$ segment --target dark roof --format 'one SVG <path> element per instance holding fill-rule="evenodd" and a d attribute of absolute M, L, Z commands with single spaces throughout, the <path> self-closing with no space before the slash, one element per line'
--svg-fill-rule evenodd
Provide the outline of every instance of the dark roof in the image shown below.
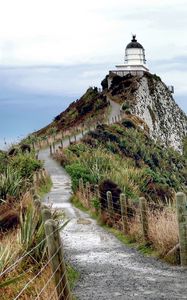
<path fill-rule="evenodd" d="M 136 37 L 136 35 L 133 35 L 133 37 L 131 41 L 126 47 L 126 49 L 133 48 L 139 48 L 144 49 L 142 45 L 141 44 L 137 42 Z"/>

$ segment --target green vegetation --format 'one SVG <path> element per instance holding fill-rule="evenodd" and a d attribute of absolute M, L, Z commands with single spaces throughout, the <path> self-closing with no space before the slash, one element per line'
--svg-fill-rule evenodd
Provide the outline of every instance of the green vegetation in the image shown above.
<path fill-rule="evenodd" d="M 67 266 L 66 264 L 67 272 L 68 281 L 70 285 L 70 289 L 72 290 L 75 285 L 75 284 L 79 278 L 80 275 L 78 271 L 73 268 L 69 263 Z"/>
<path fill-rule="evenodd" d="M 75 194 L 72 198 L 73 204 L 77 207 L 84 210 L 89 210 L 91 216 L 97 219 L 101 217 L 100 221 L 106 225 L 108 230 L 114 233 L 118 239 L 133 246 L 146 255 L 155 255 L 161 258 L 167 257 L 168 262 L 176 264 L 179 262 L 178 254 L 174 253 L 170 258 L 165 255 L 178 243 L 178 231 L 176 213 L 173 204 L 175 191 L 185 191 L 186 179 L 186 161 L 184 157 L 171 148 L 164 148 L 162 144 L 156 143 L 139 127 L 134 118 L 135 127 L 130 126 L 127 122 L 118 123 L 113 125 L 99 125 L 95 130 L 88 133 L 80 143 L 70 145 L 67 150 L 66 148 L 54 156 L 66 169 L 72 179 L 73 189 Z M 148 201 L 149 244 L 143 242 L 142 227 L 140 220 L 139 200 L 139 196 L 144 196 Z M 120 213 L 120 204 L 119 197 L 120 193 L 124 193 L 126 197 L 128 205 L 127 211 L 129 228 L 126 236 L 121 232 L 122 228 Z M 106 191 L 112 191 L 112 199 L 114 210 L 113 219 L 107 209 Z M 79 188 L 79 179 L 82 178 L 85 187 L 86 182 L 90 182 L 90 197 L 87 198 L 87 192 L 86 187 L 83 194 Z M 99 189 L 100 196 L 94 193 L 96 183 Z"/>
<path fill-rule="evenodd" d="M 9 195 L 9 197 L 18 197 L 20 193 L 21 189 L 23 189 L 23 179 L 19 171 L 17 170 L 15 170 L 11 167 L 7 166 L 4 170 L 3 173 L 0 174 L 0 203 L 5 201 Z"/>
<path fill-rule="evenodd" d="M 33 177 L 36 171 L 40 170 L 43 166 L 42 162 L 37 160 L 34 152 L 29 153 L 27 152 L 23 152 L 17 147 L 18 151 L 14 151 L 14 155 L 8 155 L 12 151 L 0 153 L 0 224 L 1 230 L 0 232 L 2 241 L 7 238 L 5 237 L 14 234 L 15 228 L 20 228 L 20 244 L 16 250 L 17 245 L 19 244 L 17 239 L 13 238 L 15 242 L 10 241 L 4 243 L 2 242 L 0 246 L 1 260 L 0 269 L 1 271 L 15 259 L 15 256 L 19 254 L 24 243 L 23 253 L 26 249 L 25 248 L 26 243 L 30 243 L 31 237 L 36 243 L 39 236 L 40 226 L 38 222 L 37 215 L 33 205 L 28 203 L 28 191 L 33 184 Z M 41 186 L 46 184 L 44 179 L 40 184 Z M 28 233 L 28 228 L 30 228 L 30 233 Z"/>
<path fill-rule="evenodd" d="M 33 173 L 38 170 L 41 169 L 42 165 L 41 161 L 38 161 L 33 153 L 22 154 L 20 153 L 14 157 L 13 156 L 9 162 L 9 165 L 13 168 L 11 169 L 16 169 L 20 174 L 22 178 L 27 178 L 32 177 Z"/>
<path fill-rule="evenodd" d="M 187 160 L 187 137 L 185 137 L 183 141 L 183 154 L 186 160 Z"/>
<path fill-rule="evenodd" d="M 141 130 L 130 128 L 126 122 L 110 126 L 104 125 L 98 126 L 96 130 L 91 132 L 84 138 L 82 143 L 72 145 L 67 149 L 58 158 L 65 167 L 67 171 L 71 176 L 74 192 L 77 188 L 79 178 L 83 178 L 84 183 L 88 181 L 93 184 L 99 184 L 104 180 L 109 179 L 116 183 L 125 194 L 132 199 L 136 200 L 138 197 L 143 196 L 151 200 L 157 201 L 158 199 L 162 201 L 173 198 L 174 191 L 183 190 L 186 178 L 186 163 L 184 158 L 177 152 L 171 148 L 165 149 L 159 143 L 155 143 Z"/>
<path fill-rule="evenodd" d="M 11 156 L 6 153 L 0 154 L 0 202 L 4 202 L 9 200 L 10 198 L 14 198 L 15 202 L 31 185 L 33 180 L 33 176 L 35 172 L 42 168 L 43 164 L 35 158 L 35 152 L 29 153 L 24 153 L 18 152 L 15 156 Z"/>
<path fill-rule="evenodd" d="M 52 186 L 52 182 L 50 177 L 47 177 L 39 187 L 37 193 L 40 198 L 42 198 L 51 190 Z"/>
<path fill-rule="evenodd" d="M 18 235 L 18 242 L 23 250 L 23 252 L 27 252 L 29 251 L 37 245 L 40 244 L 39 248 L 38 246 L 33 252 L 32 250 L 31 260 L 33 260 L 33 262 L 41 263 L 46 254 L 45 247 L 46 249 L 46 242 L 42 242 L 45 237 L 44 225 L 42 221 L 41 215 L 36 205 L 33 205 L 33 203 L 29 203 L 27 207 L 26 212 L 22 211 L 20 215 L 20 229 Z"/>

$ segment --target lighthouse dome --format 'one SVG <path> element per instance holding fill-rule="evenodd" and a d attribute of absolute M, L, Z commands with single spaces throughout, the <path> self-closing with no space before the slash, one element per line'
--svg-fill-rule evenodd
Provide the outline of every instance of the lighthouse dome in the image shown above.
<path fill-rule="evenodd" d="M 135 48 L 137 48 L 144 49 L 142 45 L 141 44 L 137 42 L 136 35 L 133 35 L 133 37 L 131 41 L 126 47 L 126 49 Z"/>

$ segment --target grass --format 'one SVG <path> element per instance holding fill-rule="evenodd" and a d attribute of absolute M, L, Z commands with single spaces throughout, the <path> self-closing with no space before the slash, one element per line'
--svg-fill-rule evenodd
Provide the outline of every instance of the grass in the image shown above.
<path fill-rule="evenodd" d="M 27 282 L 33 278 L 35 274 L 34 270 L 30 267 L 27 271 L 28 272 L 24 272 L 24 276 L 20 278 L 20 280 L 16 282 L 16 285 L 14 282 L 8 286 L 4 288 L 1 289 L 1 299 L 4 300 L 14 299 L 27 283 Z M 35 299 L 40 290 L 41 290 L 51 275 L 51 271 L 50 267 L 47 267 L 42 273 L 42 275 L 37 277 L 34 281 L 23 293 L 19 298 L 20 299 Z M 54 291 L 54 284 L 52 280 L 45 291 L 42 293 L 39 299 L 43 300 L 47 299 L 50 294 Z M 20 269 L 11 273 L 10 272 L 10 276 L 15 276 L 15 277 L 19 275 L 18 270 L 20 273 Z M 52 299 L 57 300 L 57 296 Z"/>
<path fill-rule="evenodd" d="M 92 211 L 84 206 L 79 200 L 79 198 L 75 195 L 77 194 L 73 194 L 70 199 L 71 203 L 77 208 L 84 212 L 90 213 L 89 214 L 91 217 L 99 222 L 100 221 L 99 218 L 98 214 L 96 212 Z"/>
<path fill-rule="evenodd" d="M 30 279 L 32 279 L 35 274 L 33 269 L 31 268 L 25 273 L 24 271 L 24 276 L 21 276 L 18 278 L 19 275 L 17 271 L 12 272 L 10 275 L 13 277 L 18 279 L 17 281 L 15 280 L 11 282 L 10 283 L 7 287 L 1 288 L 1 299 L 3 300 L 7 300 L 14 299 Z M 34 299 L 43 287 L 51 275 L 51 268 L 48 266 L 42 273 L 42 275 L 37 277 L 35 280 L 25 291 L 19 298 L 20 299 Z M 69 263 L 67 266 L 67 276 L 69 281 L 70 287 L 71 291 L 79 278 L 79 274 Z M 39 300 L 45 300 L 54 292 L 55 288 L 55 286 L 53 280 L 52 280 L 47 287 L 48 288 L 44 290 L 40 296 Z M 57 300 L 58 299 L 56 295 L 54 294 L 53 300 Z M 74 295 L 72 299 L 75 299 Z"/>
<path fill-rule="evenodd" d="M 68 263 L 66 266 L 67 270 L 67 275 L 71 291 L 73 289 L 80 276 L 80 273 L 72 267 L 73 266 Z"/>
<path fill-rule="evenodd" d="M 17 213 L 19 221 L 16 225 L 17 227 L 14 226 L 9 229 L 9 231 L 2 232 L 0 237 L 1 241 L 0 248 L 0 271 L 2 272 L 25 252 L 31 248 L 39 242 L 43 238 L 44 232 L 41 217 L 34 204 L 32 195 L 30 192 L 26 192 L 25 194 L 20 197 L 20 199 L 16 199 L 15 206 L 15 212 Z M 42 260 L 42 256 L 44 252 L 42 247 L 36 254 L 32 252 L 32 257 L 29 257 L 29 259 L 23 261 L 12 271 L 4 277 L 2 281 L 4 288 L 2 289 L 3 297 L 2 299 L 13 299 L 18 291 L 22 284 L 24 285 L 30 277 L 36 270 L 40 268 L 43 263 Z M 43 178 L 38 183 L 36 187 L 35 193 L 39 194 L 40 197 L 44 196 L 51 188 L 52 183 L 50 177 Z M 37 280 L 37 284 L 34 287 L 34 292 L 37 287 L 37 285 L 40 280 Z M 10 210 L 8 203 L 7 205 L 7 214 Z M 11 210 L 14 204 L 15 203 L 11 204 Z M 5 215 L 1 214 L 1 219 Z M 46 258 L 43 257 L 44 262 Z"/>
<path fill-rule="evenodd" d="M 139 251 L 141 253 L 145 256 L 149 256 L 158 257 L 158 252 L 155 251 L 150 245 L 143 243 L 144 244 L 139 244 L 139 243 L 134 241 L 130 236 L 125 235 L 120 231 L 105 224 L 101 224 L 103 225 L 101 226 L 109 232 L 113 234 L 119 241 L 128 246 L 132 248 L 132 247 Z"/>
<path fill-rule="evenodd" d="M 52 186 L 52 181 L 50 177 L 48 176 L 41 184 L 38 189 L 38 194 L 40 198 L 42 198 L 51 190 Z"/>

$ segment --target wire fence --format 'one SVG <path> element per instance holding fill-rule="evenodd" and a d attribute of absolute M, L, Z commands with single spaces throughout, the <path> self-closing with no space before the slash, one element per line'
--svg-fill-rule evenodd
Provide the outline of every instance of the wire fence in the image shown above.
<path fill-rule="evenodd" d="M 169 247 L 170 239 L 174 243 L 172 247 L 175 249 L 179 241 L 180 246 L 180 257 L 181 265 L 187 266 L 187 202 L 186 195 L 180 192 L 176 194 L 175 200 L 173 204 L 167 205 L 159 201 L 156 203 L 151 201 L 147 201 L 144 197 L 141 197 L 135 201 L 127 198 L 125 194 L 117 192 L 113 189 L 113 194 L 109 190 L 104 191 L 96 185 L 91 184 L 88 182 L 84 183 L 82 178 L 80 178 L 78 192 L 79 200 L 83 206 L 95 212 L 99 215 L 101 221 L 112 227 L 113 227 L 123 232 L 125 236 L 134 237 L 136 234 L 140 241 L 150 244 L 156 240 L 155 233 L 153 230 L 157 229 L 158 239 L 165 238 L 166 248 Z M 159 231 L 161 227 L 164 235 L 169 235 L 163 238 Z M 156 241 L 159 245 L 163 241 Z M 159 228 L 159 226 L 158 222 L 162 222 Z M 163 254 L 167 256 L 167 252 Z M 171 248 L 167 250 L 170 252 Z"/>
<path fill-rule="evenodd" d="M 21 272 L 20 280 L 18 279 L 17 287 L 16 289 L 9 298 L 10 300 L 25 299 L 30 299 L 34 300 L 38 299 L 68 300 L 72 299 L 71 293 L 68 280 L 68 276 L 66 266 L 64 259 L 64 255 L 60 235 L 60 231 L 69 221 L 64 222 L 60 225 L 57 224 L 57 222 L 50 218 L 51 214 L 50 210 L 44 208 L 41 212 L 43 217 L 45 230 L 45 238 L 41 241 L 34 247 L 30 250 L 25 253 L 20 257 L 11 265 L 6 268 L 0 275 L 1 283 L 1 288 L 6 292 L 7 290 L 6 283 L 12 280 L 12 284 L 15 284 L 14 280 L 16 272 L 20 274 Z M 46 241 L 48 255 L 44 262 L 38 265 L 29 265 L 27 260 L 38 247 Z M 2 286 L 4 281 L 4 287 Z"/>
<path fill-rule="evenodd" d="M 34 147 L 37 151 L 43 148 L 48 147 L 50 148 L 50 154 L 54 153 L 59 146 L 62 147 L 66 141 L 70 144 L 73 142 L 76 142 L 80 135 L 81 136 L 83 137 L 87 132 L 96 128 L 98 124 L 112 124 L 122 120 L 122 113 L 110 117 L 108 116 L 109 114 L 106 108 L 102 115 L 92 118 L 86 122 L 82 124 L 72 127 L 74 128 L 64 130 L 61 132 L 57 132 L 55 128 L 54 127 L 54 132 L 51 132 L 47 137 L 47 135 L 37 139 L 38 140 L 34 143 Z"/>
<path fill-rule="evenodd" d="M 43 149 L 41 148 L 49 147 L 50 155 L 52 155 L 60 150 L 64 148 L 64 146 L 68 147 L 70 145 L 75 142 L 76 143 L 80 138 L 84 137 L 85 134 L 90 131 L 96 129 L 97 125 L 106 124 L 113 124 L 121 121 L 123 117 L 123 113 L 116 115 L 112 116 L 109 118 L 107 113 L 104 113 L 101 118 L 94 120 L 91 121 L 90 124 L 85 124 L 75 127 L 72 129 L 66 130 L 61 133 L 54 133 L 53 136 L 47 137 L 43 140 L 39 140 L 38 143 L 35 143 L 35 148 L 38 150 Z"/>

